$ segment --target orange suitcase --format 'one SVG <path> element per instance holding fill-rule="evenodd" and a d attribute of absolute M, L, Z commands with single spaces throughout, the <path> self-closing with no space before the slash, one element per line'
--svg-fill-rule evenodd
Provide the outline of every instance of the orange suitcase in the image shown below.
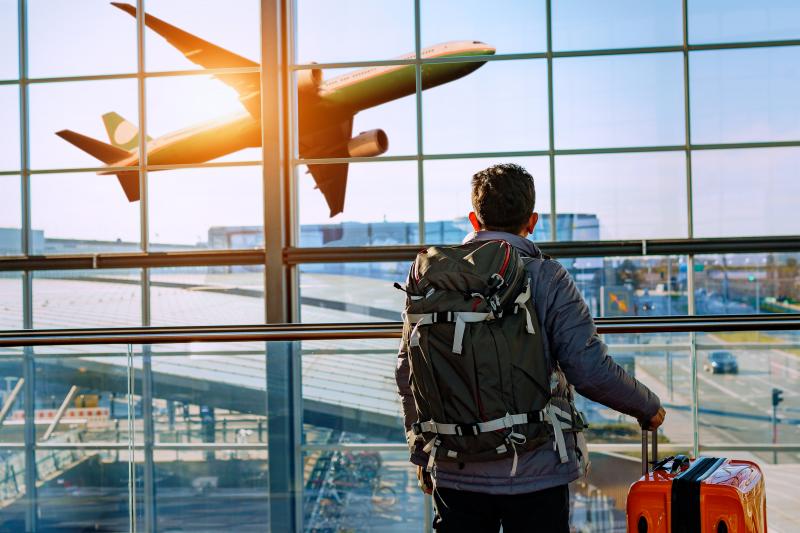
<path fill-rule="evenodd" d="M 642 432 L 643 477 L 629 488 L 626 508 L 628 532 L 637 533 L 767 533 L 766 503 L 764 477 L 759 467 L 753 462 L 726 458 L 702 457 L 692 460 L 685 456 L 676 456 L 657 461 L 656 432 L 653 432 L 652 460 L 653 466 L 652 472 L 648 467 L 648 432 Z"/>

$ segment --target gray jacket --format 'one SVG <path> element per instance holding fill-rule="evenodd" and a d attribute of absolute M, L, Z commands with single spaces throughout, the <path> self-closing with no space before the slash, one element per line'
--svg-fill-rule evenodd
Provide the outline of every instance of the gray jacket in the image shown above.
<path fill-rule="evenodd" d="M 629 375 L 608 355 L 608 347 L 599 338 L 590 312 L 567 270 L 557 261 L 545 258 L 533 242 L 513 234 L 490 231 L 480 231 L 467 236 L 464 241 L 502 239 L 512 244 L 522 255 L 534 258 L 527 267 L 532 279 L 533 299 L 541 327 L 544 352 L 560 373 L 561 388 L 571 386 L 585 397 L 643 421 L 651 419 L 661 407 L 658 397 L 645 386 Z M 553 442 L 521 455 L 515 476 L 511 477 L 512 457 L 494 461 L 463 464 L 438 461 L 432 472 L 435 485 L 454 489 L 495 494 L 517 494 L 540 490 L 568 483 L 578 478 L 588 461 L 583 433 L 566 433 L 565 437 L 569 461 L 561 464 Z M 404 411 L 406 432 L 416 420 L 417 416 L 409 381 L 409 365 L 406 346 L 401 345 L 396 370 L 396 380 Z M 411 463 L 422 466 L 427 463 L 427 456 L 419 447 L 411 456 Z"/>

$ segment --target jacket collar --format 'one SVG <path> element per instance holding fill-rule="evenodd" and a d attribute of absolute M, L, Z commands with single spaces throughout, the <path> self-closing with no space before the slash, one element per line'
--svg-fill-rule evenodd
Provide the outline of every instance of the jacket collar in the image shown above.
<path fill-rule="evenodd" d="M 539 258 L 542 254 L 540 250 L 534 242 L 517 235 L 505 232 L 485 230 L 469 233 L 462 242 L 465 244 L 469 242 L 491 240 L 504 240 L 508 242 L 518 250 L 523 255 L 534 258 Z"/>

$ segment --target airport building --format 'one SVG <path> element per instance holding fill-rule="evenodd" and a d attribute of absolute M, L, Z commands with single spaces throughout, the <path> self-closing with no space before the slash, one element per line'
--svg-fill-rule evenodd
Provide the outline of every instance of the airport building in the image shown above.
<path fill-rule="evenodd" d="M 534 177 L 537 222 L 528 238 L 565 267 L 591 312 L 612 359 L 658 395 L 668 414 L 658 436 L 661 455 L 733 457 L 755 462 L 765 475 L 769 532 L 800 531 L 800 337 L 800 179 L 800 103 L 800 5 L 787 1 L 511 1 L 496 5 L 454 1 L 291 0 L 76 2 L 0 1 L 0 533 L 97 531 L 432 532 L 433 499 L 419 491 L 405 436 L 395 374 L 406 295 L 392 284 L 404 283 L 417 253 L 430 245 L 457 246 L 472 230 L 471 177 L 491 164 L 518 163 Z M 576 405 L 588 422 L 590 473 L 570 485 L 570 521 L 574 532 L 625 532 L 627 488 L 641 476 L 641 433 L 637 420 L 577 394 Z"/>

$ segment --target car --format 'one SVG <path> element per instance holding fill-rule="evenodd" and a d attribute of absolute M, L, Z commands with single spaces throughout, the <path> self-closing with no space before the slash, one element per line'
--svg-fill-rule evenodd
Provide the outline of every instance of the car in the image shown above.
<path fill-rule="evenodd" d="M 714 351 L 709 354 L 704 365 L 704 370 L 714 374 L 721 373 L 725 373 L 738 374 L 738 363 L 736 358 L 730 351 Z"/>

